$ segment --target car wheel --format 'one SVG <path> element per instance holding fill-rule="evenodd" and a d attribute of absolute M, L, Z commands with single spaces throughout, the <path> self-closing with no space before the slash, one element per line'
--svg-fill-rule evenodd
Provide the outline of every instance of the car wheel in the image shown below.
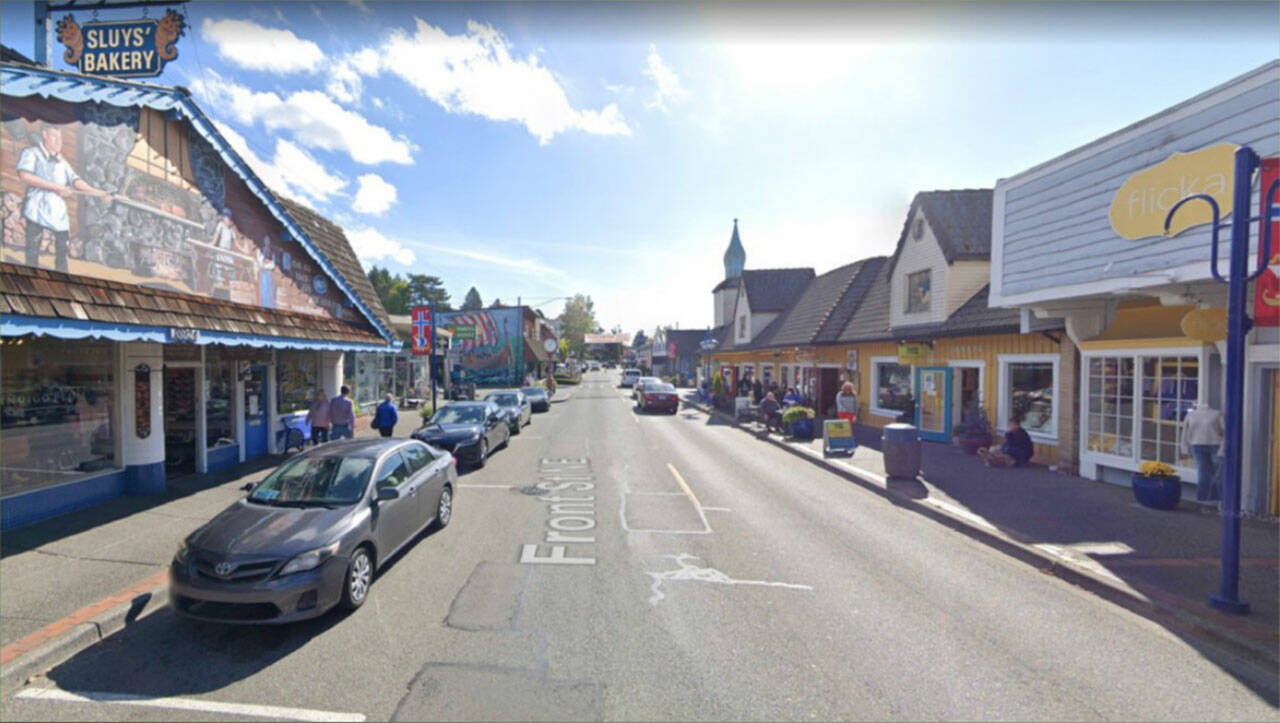
<path fill-rule="evenodd" d="M 504 449 L 508 447 L 510 440 L 511 434 L 510 436 L 510 432 L 507 436 L 499 446 L 498 449 Z"/>
<path fill-rule="evenodd" d="M 489 442 L 487 437 L 482 438 L 478 457 L 474 466 L 477 468 L 481 468 L 485 466 L 489 452 Z"/>
<path fill-rule="evenodd" d="M 367 547 L 361 546 L 354 551 L 350 559 L 345 577 L 341 603 L 342 608 L 348 611 L 353 611 L 359 608 L 366 600 L 372 581 L 374 567 L 372 558 Z"/>
<path fill-rule="evenodd" d="M 518 419 L 515 424 L 509 428 L 510 434 L 515 435 L 520 434 L 522 427 Z"/>
<path fill-rule="evenodd" d="M 438 502 L 433 529 L 438 530 L 442 529 L 448 525 L 451 518 L 453 506 L 451 485 L 446 484 L 442 490 Z"/>
<path fill-rule="evenodd" d="M 674 415 L 678 413 L 679 409 L 677 407 L 670 409 L 670 414 Z"/>

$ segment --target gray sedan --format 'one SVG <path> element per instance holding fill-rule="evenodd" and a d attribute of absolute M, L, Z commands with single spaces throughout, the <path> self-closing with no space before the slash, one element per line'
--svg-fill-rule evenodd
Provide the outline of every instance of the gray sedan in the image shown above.
<path fill-rule="evenodd" d="M 451 518 L 457 481 L 456 462 L 450 454 L 415 440 L 379 438 L 341 441 L 318 447 L 289 459 L 256 486 L 246 485 L 250 493 L 189 535 L 180 546 L 170 566 L 170 606 L 180 615 L 204 620 L 247 623 L 281 623 L 319 616 L 336 605 L 353 611 L 365 602 L 376 569 L 413 541 L 427 526 L 445 527 Z"/>

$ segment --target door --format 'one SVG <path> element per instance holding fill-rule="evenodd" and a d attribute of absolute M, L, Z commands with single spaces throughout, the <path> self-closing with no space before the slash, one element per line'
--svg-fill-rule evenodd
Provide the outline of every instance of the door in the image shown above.
<path fill-rule="evenodd" d="M 375 479 L 375 497 L 379 489 L 390 487 L 397 489 L 401 495 L 396 499 L 377 501 L 377 519 L 375 531 L 381 556 L 384 560 L 397 549 L 421 526 L 419 512 L 420 497 L 407 463 L 399 451 L 395 451 L 384 459 Z"/>
<path fill-rule="evenodd" d="M 266 365 L 252 365 L 249 369 L 244 382 L 244 397 L 243 404 L 245 439 L 245 460 L 251 459 L 266 454 L 268 450 L 268 437 L 269 431 L 267 402 Z"/>
<path fill-rule="evenodd" d="M 949 442 L 951 435 L 951 391 L 952 373 L 950 368 L 942 367 L 917 367 L 915 372 L 916 408 L 915 420 L 921 438 L 930 441 Z"/>
<path fill-rule="evenodd" d="M 192 368 L 178 368 L 165 366 L 163 372 L 163 396 L 165 448 L 165 465 L 166 477 L 170 479 L 195 472 L 197 451 L 196 432 L 196 370 Z"/>
<path fill-rule="evenodd" d="M 820 406 L 817 411 L 820 416 L 826 418 L 835 418 L 835 399 L 840 390 L 840 370 L 832 368 L 821 368 L 818 373 L 818 390 L 816 398 L 820 400 Z"/>
<path fill-rule="evenodd" d="M 401 450 L 407 461 L 410 474 L 410 484 L 416 487 L 417 511 L 416 526 L 421 527 L 426 521 L 434 516 L 443 480 L 437 459 L 424 444 L 413 444 Z"/>

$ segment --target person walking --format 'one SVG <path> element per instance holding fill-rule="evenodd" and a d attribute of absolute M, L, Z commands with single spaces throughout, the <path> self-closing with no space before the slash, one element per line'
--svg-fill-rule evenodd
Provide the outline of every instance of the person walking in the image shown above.
<path fill-rule="evenodd" d="M 307 415 L 306 420 L 311 429 L 311 440 L 314 447 L 329 440 L 330 414 L 330 401 L 321 389 L 317 389 L 314 401 Z"/>
<path fill-rule="evenodd" d="M 371 426 L 379 431 L 382 437 L 391 437 L 398 419 L 397 407 L 392 394 L 388 392 L 377 408 Z"/>
<path fill-rule="evenodd" d="M 1224 428 L 1221 412 L 1205 404 L 1198 404 L 1186 414 L 1183 423 L 1181 449 L 1184 454 L 1191 454 L 1195 459 L 1197 467 L 1197 501 L 1217 501 L 1220 497 L 1220 490 L 1217 483 L 1216 456 L 1224 437 Z"/>
<path fill-rule="evenodd" d="M 847 420 L 851 426 L 856 423 L 857 413 L 857 397 L 852 382 L 846 381 L 843 385 L 840 392 L 835 396 L 835 404 L 837 417 L 842 420 Z"/>
<path fill-rule="evenodd" d="M 354 404 L 348 397 L 350 390 L 345 384 L 340 390 L 340 395 L 330 400 L 329 416 L 331 425 L 330 434 L 330 439 L 335 441 L 346 438 L 351 438 L 355 423 Z"/>

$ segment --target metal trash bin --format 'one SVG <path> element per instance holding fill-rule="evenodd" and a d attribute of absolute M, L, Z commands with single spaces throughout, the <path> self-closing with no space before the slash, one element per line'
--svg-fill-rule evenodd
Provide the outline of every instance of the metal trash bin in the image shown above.
<path fill-rule="evenodd" d="M 882 436 L 883 442 L 882 449 L 886 476 L 893 478 L 915 479 L 919 475 L 921 459 L 921 443 L 917 429 L 914 425 L 903 423 L 892 423 L 884 427 Z"/>

